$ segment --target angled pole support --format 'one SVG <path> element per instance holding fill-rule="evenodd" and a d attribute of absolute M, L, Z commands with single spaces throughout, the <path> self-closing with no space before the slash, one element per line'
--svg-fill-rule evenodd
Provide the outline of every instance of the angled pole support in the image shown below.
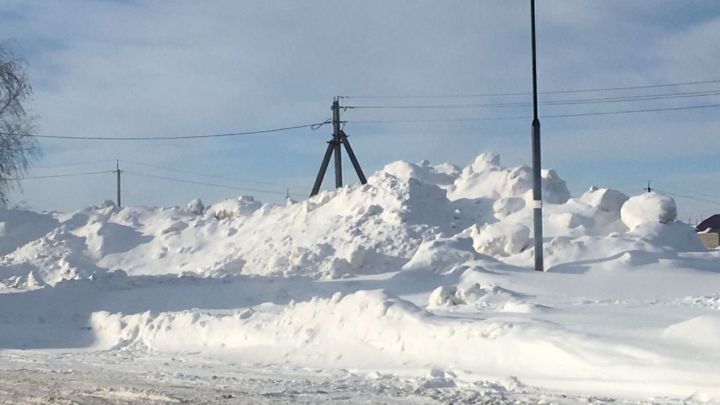
<path fill-rule="evenodd" d="M 329 141 L 326 151 L 314 184 L 312 191 L 310 195 L 311 197 L 319 193 L 330 159 L 334 149 L 334 141 Z"/>
<path fill-rule="evenodd" d="M 363 185 L 367 183 L 367 180 L 365 176 L 354 152 L 351 146 L 348 138 L 346 133 L 341 129 L 342 141 L 345 146 L 348 155 L 351 161 L 360 181 Z"/>
<path fill-rule="evenodd" d="M 335 183 L 337 189 L 343 187 L 342 166 L 342 144 L 344 144 L 346 150 L 361 183 L 366 184 L 367 180 L 364 174 L 356 156 L 351 146 L 346 133 L 341 128 L 339 99 L 335 97 L 331 108 L 332 114 L 333 136 L 329 142 L 319 171 L 310 195 L 311 197 L 319 193 L 325 175 L 330 161 L 331 155 L 334 155 Z"/>

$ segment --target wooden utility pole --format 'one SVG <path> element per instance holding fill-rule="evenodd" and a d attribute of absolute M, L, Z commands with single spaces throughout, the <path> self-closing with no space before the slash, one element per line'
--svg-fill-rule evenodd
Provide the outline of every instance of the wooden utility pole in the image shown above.
<path fill-rule="evenodd" d="M 329 142 L 312 190 L 310 196 L 313 196 L 319 193 L 331 157 L 334 153 L 335 171 L 335 182 L 336 188 L 341 188 L 343 184 L 341 146 L 344 146 L 361 183 L 366 185 L 367 181 L 355 154 L 351 146 L 347 135 L 342 128 L 340 118 L 340 109 L 339 100 L 336 96 L 333 101 L 331 108 L 332 114 L 333 136 Z"/>
<path fill-rule="evenodd" d="M 116 160 L 116 182 L 117 200 L 116 200 L 118 209 L 119 208 L 121 208 L 121 171 L 119 165 L 119 160 Z"/>

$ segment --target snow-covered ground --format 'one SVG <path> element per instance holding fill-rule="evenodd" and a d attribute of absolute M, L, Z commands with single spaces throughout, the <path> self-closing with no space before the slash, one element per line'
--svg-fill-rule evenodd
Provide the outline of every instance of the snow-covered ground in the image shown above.
<path fill-rule="evenodd" d="M 273 206 L 245 197 L 223 201 L 206 208 L 197 200 L 184 207 L 161 208 L 97 206 L 70 213 L 39 213 L 0 209 L 0 394 L 12 402 L 60 398 L 81 402 L 189 402 L 237 401 L 241 403 L 324 402 L 408 403 L 477 402 L 720 402 L 720 251 L 704 250 L 692 228 L 677 221 L 674 200 L 653 192 L 630 197 L 614 190 L 592 188 L 572 199 L 563 180 L 552 170 L 543 173 L 546 274 L 532 271 L 531 173 L 528 167 L 504 168 L 497 155 L 483 154 L 466 167 L 395 162 L 370 177 L 367 185 L 325 192 L 305 201 Z M 53 382 L 59 389 L 32 392 L 32 381 Z"/>

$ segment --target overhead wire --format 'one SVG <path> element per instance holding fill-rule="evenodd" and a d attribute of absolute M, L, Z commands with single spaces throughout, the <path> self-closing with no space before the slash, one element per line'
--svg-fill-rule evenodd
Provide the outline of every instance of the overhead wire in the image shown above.
<path fill-rule="evenodd" d="M 32 179 L 46 179 L 55 178 L 70 177 L 90 175 L 103 174 L 114 173 L 114 171 L 107 170 L 105 171 L 83 172 L 75 173 L 69 173 L 53 175 L 30 176 L 11 178 L 6 180 L 17 181 Z"/>
<path fill-rule="evenodd" d="M 201 135 L 173 136 L 161 136 L 153 137 L 149 136 L 121 137 L 108 137 L 86 136 L 58 135 L 24 134 L 24 135 L 37 138 L 54 139 L 83 140 L 127 141 L 146 141 L 169 140 L 180 140 L 201 139 L 227 137 L 246 136 L 250 135 L 274 133 L 300 129 L 305 128 L 310 128 L 315 130 L 327 124 L 327 121 L 323 122 L 291 126 L 260 130 L 211 134 Z"/>
<path fill-rule="evenodd" d="M 229 189 L 252 192 L 283 195 L 288 194 L 294 196 L 298 196 L 295 194 L 274 190 L 244 187 L 229 185 L 204 182 L 190 180 L 173 177 L 162 176 L 123 170 L 122 173 L 136 176 L 159 179 L 170 181 L 201 185 L 212 187 Z M 97 171 L 81 172 L 57 174 L 53 175 L 29 176 L 9 178 L 4 179 L 10 181 L 17 181 L 39 179 L 46 179 L 72 177 L 105 174 L 113 174 L 117 172 L 114 170 L 106 170 L 104 171 Z"/>
<path fill-rule="evenodd" d="M 182 183 L 200 185 L 211 187 L 229 189 L 243 191 L 272 194 L 284 195 L 287 193 L 281 191 L 233 186 L 229 185 L 196 181 L 172 177 L 164 176 L 147 174 L 130 171 L 125 171 L 124 173 L 135 176 L 157 179 Z"/>
<path fill-rule="evenodd" d="M 718 108 L 720 104 L 709 104 L 705 105 L 684 106 L 676 107 L 647 108 L 643 109 L 622 110 L 578 113 L 541 115 L 540 118 L 563 118 L 592 116 L 613 115 L 641 113 L 687 110 Z M 386 123 L 411 123 L 434 122 L 464 122 L 487 121 L 510 120 L 529 120 L 529 116 L 482 117 L 475 118 L 439 119 L 396 120 L 391 119 L 387 120 L 348 120 L 347 123 L 373 124 Z"/>
<path fill-rule="evenodd" d="M 538 104 L 543 105 L 548 105 L 552 106 L 565 105 L 597 104 L 612 103 L 619 103 L 645 101 L 688 98 L 704 97 L 720 95 L 720 90 L 707 90 L 709 91 L 682 92 L 614 97 L 604 97 L 558 100 L 543 101 Z M 451 109 L 480 108 L 504 108 L 527 107 L 533 105 L 528 102 L 503 102 L 501 103 L 475 103 L 453 104 L 427 104 L 405 105 L 353 105 L 343 106 L 343 108 L 348 110 L 359 109 Z"/>
<path fill-rule="evenodd" d="M 622 91 L 643 89 L 677 87 L 707 84 L 715 84 L 720 83 L 720 79 L 713 80 L 693 81 L 642 85 L 596 88 L 575 89 L 567 90 L 557 90 L 541 91 L 537 94 L 570 94 L 599 92 Z M 531 95 L 531 92 L 490 92 L 486 93 L 465 93 L 426 95 L 352 95 L 339 96 L 340 98 L 349 99 L 403 99 L 424 98 L 428 99 L 437 98 L 463 98 L 486 97 L 519 96 Z"/>
<path fill-rule="evenodd" d="M 285 187 L 289 185 L 285 184 L 271 182 L 254 180 L 248 179 L 214 175 L 200 173 L 161 165 L 146 163 L 124 159 L 119 162 L 129 163 L 132 165 L 136 165 L 179 173 L 201 177 L 225 180 L 245 182 L 248 183 L 261 184 L 275 186 L 280 186 Z"/>
<path fill-rule="evenodd" d="M 697 197 L 684 194 L 667 191 L 668 190 L 655 189 L 656 191 L 673 196 L 690 200 L 693 200 L 698 202 L 702 202 L 710 204 L 717 206 L 720 206 L 720 200 L 713 200 Z"/>
<path fill-rule="evenodd" d="M 622 114 L 645 113 L 652 112 L 675 111 L 685 110 L 704 109 L 720 107 L 720 104 L 709 104 L 705 105 L 684 106 L 674 107 L 650 108 L 643 109 L 625 110 L 612 111 L 580 113 L 565 114 L 545 115 L 541 118 L 555 118 L 578 117 L 589 116 L 612 115 Z"/>
<path fill-rule="evenodd" d="M 78 166 L 93 165 L 105 163 L 108 163 L 107 160 L 100 160 L 96 161 L 75 162 L 41 165 L 32 165 L 31 167 L 32 169 L 39 168 L 48 168 L 63 167 Z"/>
<path fill-rule="evenodd" d="M 685 193 L 690 193 L 693 195 L 707 198 L 714 199 L 720 204 L 720 195 L 713 195 L 701 192 L 693 191 L 685 187 L 679 187 L 663 182 L 652 180 L 652 184 L 658 184 L 662 187 L 669 187 L 672 191 L 672 189 L 676 189 Z"/>

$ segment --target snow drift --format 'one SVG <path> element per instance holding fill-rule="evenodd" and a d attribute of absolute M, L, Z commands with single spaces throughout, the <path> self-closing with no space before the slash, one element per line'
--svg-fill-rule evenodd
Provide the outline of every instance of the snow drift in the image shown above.
<path fill-rule="evenodd" d="M 392 163 L 370 177 L 367 185 L 323 192 L 307 201 L 283 206 L 264 204 L 248 196 L 225 200 L 205 207 L 200 200 L 191 201 L 186 208 L 118 208 L 110 204 L 69 213 L 37 213 L 1 210 L 0 283 L 13 287 L 34 286 L 87 277 L 98 272 L 121 270 L 130 275 L 180 273 L 207 275 L 238 274 L 278 275 L 304 275 L 326 279 L 391 271 L 410 261 L 423 243 L 462 234 L 472 239 L 472 248 L 448 260 L 463 261 L 477 252 L 520 266 L 529 266 L 532 259 L 531 224 L 531 174 L 528 167 L 503 168 L 497 154 L 482 154 L 462 170 L 449 164 L 433 165 L 426 161 L 417 165 L 405 162 Z M 543 171 L 546 237 L 553 238 L 546 243 L 546 256 L 550 266 L 570 261 L 607 257 L 627 250 L 676 251 L 702 251 L 689 228 L 675 222 L 676 210 L 673 199 L 653 192 L 629 198 L 616 190 L 592 188 L 579 198 L 570 198 L 565 182 L 552 170 Z"/>
<path fill-rule="evenodd" d="M 720 398 L 717 347 L 720 252 L 703 249 L 692 227 L 677 221 L 674 199 L 654 192 L 629 197 L 616 190 L 592 187 L 580 196 L 571 196 L 565 183 L 554 170 L 543 170 L 546 274 L 533 272 L 531 169 L 524 166 L 505 168 L 496 154 L 482 154 L 464 169 L 448 164 L 393 162 L 368 178 L 368 184 L 326 191 L 304 201 L 281 205 L 265 204 L 246 195 L 206 205 L 197 198 L 182 208 L 116 207 L 109 203 L 69 213 L 0 210 L 0 349 L 54 348 L 145 351 L 155 354 L 192 352 L 259 363 L 279 363 L 335 369 L 448 370 L 440 373 L 471 379 L 516 377 L 546 387 L 585 392 L 689 396 Z"/>

